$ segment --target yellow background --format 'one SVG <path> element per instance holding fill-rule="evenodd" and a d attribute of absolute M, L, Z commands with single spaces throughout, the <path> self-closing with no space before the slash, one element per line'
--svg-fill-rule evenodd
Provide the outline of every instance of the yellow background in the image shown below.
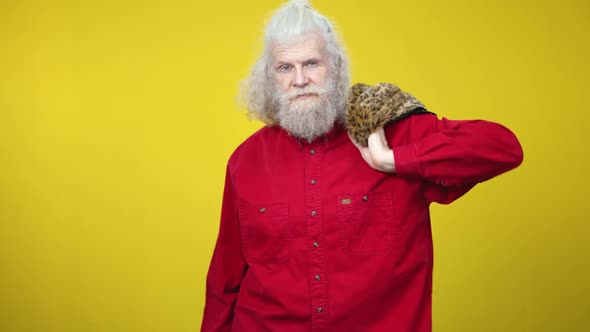
<path fill-rule="evenodd" d="M 238 80 L 246 75 L 260 48 L 259 40 L 265 17 L 282 1 L 72 1 L 1 1 L 0 8 L 0 331 L 198 331 L 201 321 L 206 273 L 217 233 L 225 163 L 233 149 L 262 124 L 248 121 L 234 102 Z M 483 118 L 504 123 L 518 135 L 526 153 L 522 167 L 475 188 L 471 193 L 450 206 L 433 206 L 435 257 L 433 321 L 435 331 L 587 331 L 590 325 L 588 176 L 588 100 L 590 8 L 588 1 L 339 1 L 317 0 L 312 3 L 339 26 L 350 55 L 354 82 L 393 81 L 422 100 L 437 115 L 460 119 Z"/>

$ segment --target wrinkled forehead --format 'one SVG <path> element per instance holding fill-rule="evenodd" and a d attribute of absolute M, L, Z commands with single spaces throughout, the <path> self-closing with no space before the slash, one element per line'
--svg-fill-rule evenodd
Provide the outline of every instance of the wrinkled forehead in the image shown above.
<path fill-rule="evenodd" d="M 311 32 L 289 40 L 273 41 L 270 45 L 271 54 L 273 63 L 286 62 L 286 63 L 297 62 L 303 62 L 313 58 L 321 59 L 326 57 L 326 44 L 322 34 L 315 32 Z"/>

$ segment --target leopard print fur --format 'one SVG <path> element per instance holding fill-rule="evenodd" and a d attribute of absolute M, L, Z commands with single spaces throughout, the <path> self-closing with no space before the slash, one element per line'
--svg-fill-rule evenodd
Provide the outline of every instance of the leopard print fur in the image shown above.
<path fill-rule="evenodd" d="M 403 91 L 396 85 L 388 83 L 379 83 L 373 86 L 367 85 L 362 83 L 358 83 L 352 86 L 348 99 L 346 107 L 346 127 L 352 139 L 357 143 L 363 146 L 367 146 L 367 142 L 369 135 L 378 129 L 393 121 L 400 119 L 411 114 L 427 112 L 423 104 L 409 93 Z"/>

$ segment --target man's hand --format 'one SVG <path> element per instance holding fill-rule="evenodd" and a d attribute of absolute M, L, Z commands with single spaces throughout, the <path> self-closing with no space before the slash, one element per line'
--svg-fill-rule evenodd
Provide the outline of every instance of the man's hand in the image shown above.
<path fill-rule="evenodd" d="M 351 139 L 353 143 L 359 150 L 364 160 L 374 169 L 384 172 L 395 172 L 395 163 L 393 151 L 389 147 L 386 140 L 383 128 L 380 128 L 371 134 L 368 139 L 368 147 L 361 146 Z"/>

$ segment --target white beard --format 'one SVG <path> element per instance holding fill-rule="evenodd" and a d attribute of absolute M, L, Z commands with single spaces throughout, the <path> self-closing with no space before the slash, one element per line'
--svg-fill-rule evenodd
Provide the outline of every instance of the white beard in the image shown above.
<path fill-rule="evenodd" d="M 329 77 L 325 88 L 312 86 L 285 93 L 277 91 L 277 96 L 276 101 L 279 106 L 277 117 L 280 126 L 296 137 L 306 139 L 309 143 L 318 137 L 324 135 L 332 129 L 336 121 L 343 121 L 344 117 L 344 110 L 338 110 L 337 108 L 335 84 L 333 79 Z M 308 93 L 316 93 L 318 97 L 311 97 L 298 100 L 294 98 L 298 95 Z"/>

